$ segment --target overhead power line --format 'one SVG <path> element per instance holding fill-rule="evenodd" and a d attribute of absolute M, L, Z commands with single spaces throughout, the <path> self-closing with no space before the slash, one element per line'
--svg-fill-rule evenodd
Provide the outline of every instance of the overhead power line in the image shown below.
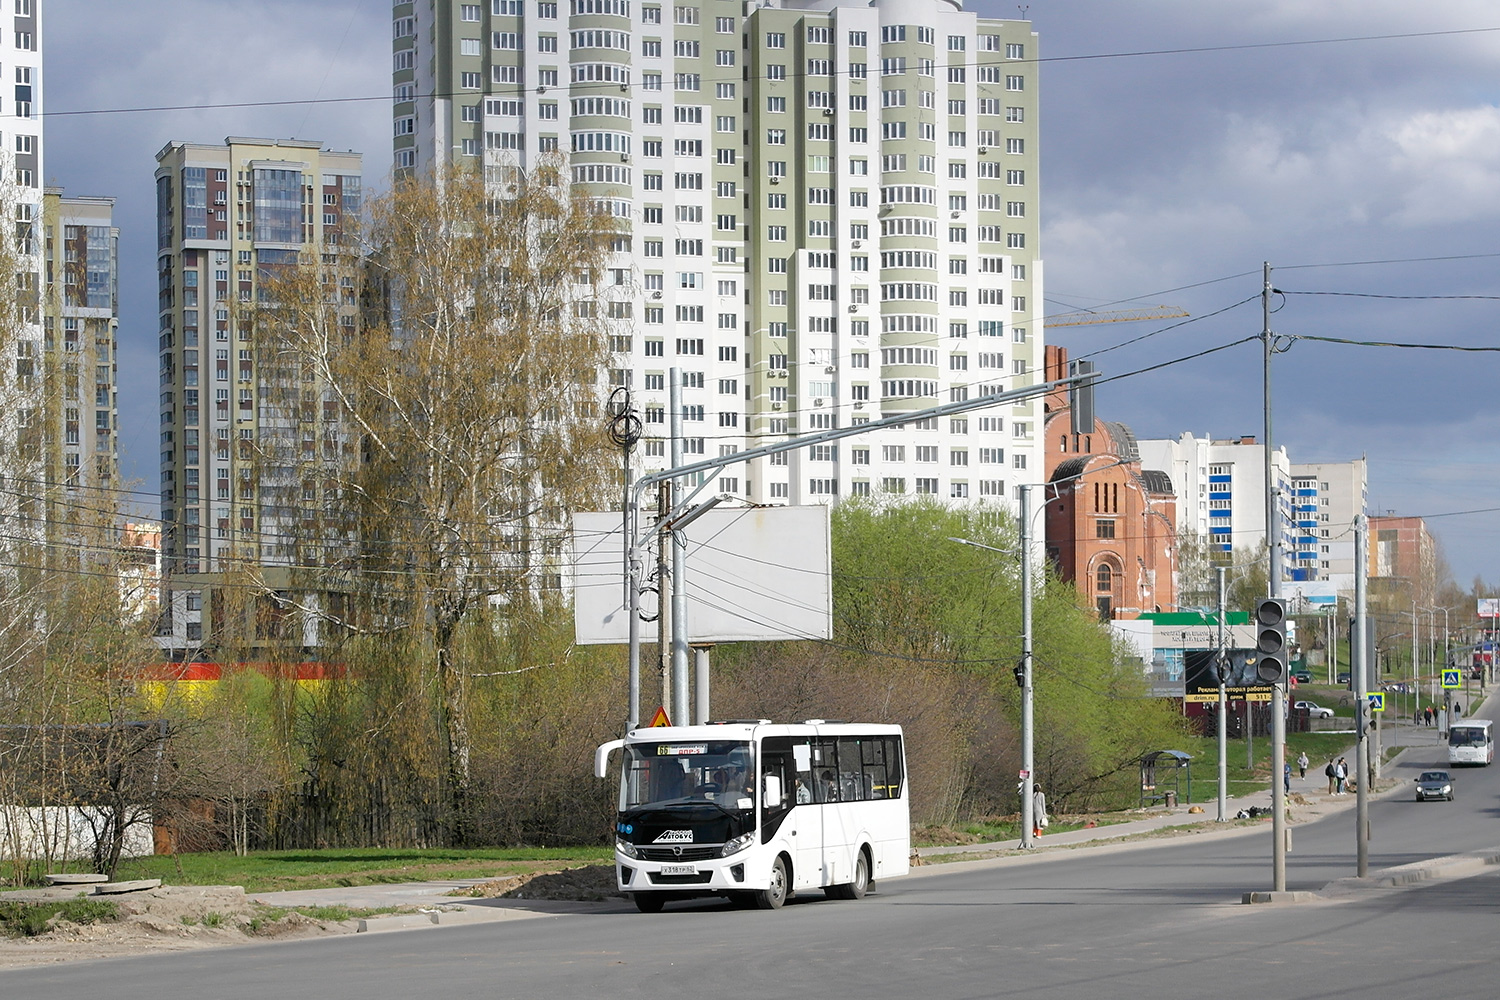
<path fill-rule="evenodd" d="M 1500 26 L 1326 38 L 1095 53 L 1006 60 L 1004 65 L 1059 63 L 1282 48 L 1466 35 L 1500 32 Z M 350 104 L 394 100 L 391 93 L 337 98 L 308 98 L 264 101 L 244 101 L 209 104 L 185 104 L 42 111 L 40 117 L 70 117 L 119 114 L 133 114 Z M 413 96 L 417 101 L 478 96 L 474 91 L 436 91 Z M 499 93 L 518 94 L 541 92 L 542 88 L 509 87 L 485 92 L 492 96 Z M 640 84 L 610 84 L 608 90 L 623 86 L 635 91 Z M 788 70 L 785 78 L 801 78 L 805 72 Z M 846 76 L 847 69 L 820 75 Z M 977 60 L 963 65 L 978 66 Z"/>

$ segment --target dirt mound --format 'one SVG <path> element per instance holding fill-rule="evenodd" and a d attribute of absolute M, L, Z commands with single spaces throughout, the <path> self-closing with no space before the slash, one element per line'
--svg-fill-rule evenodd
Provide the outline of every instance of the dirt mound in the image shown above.
<path fill-rule="evenodd" d="M 554 872 L 519 875 L 480 883 L 467 889 L 456 891 L 450 895 L 483 898 L 537 899 L 563 901 L 601 901 L 622 896 L 616 886 L 615 871 L 613 865 L 591 865 Z"/>
<path fill-rule="evenodd" d="M 280 939 L 354 933 L 355 923 L 312 919 L 302 914 L 263 906 L 246 899 L 243 889 L 237 886 L 165 887 L 101 898 L 117 905 L 118 918 L 82 925 L 54 917 L 47 932 L 31 938 L 0 938 L 0 968 L 140 954 L 153 951 L 176 951 L 243 943 L 266 938 Z M 76 889 L 49 889 L 5 893 L 5 899 L 20 902 L 43 902 L 81 897 Z"/>

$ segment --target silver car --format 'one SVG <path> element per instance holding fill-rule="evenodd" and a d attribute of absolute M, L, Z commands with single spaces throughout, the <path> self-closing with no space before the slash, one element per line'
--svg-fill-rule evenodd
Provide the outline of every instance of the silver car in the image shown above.
<path fill-rule="evenodd" d="M 1449 772 L 1440 770 L 1423 772 L 1416 780 L 1415 799 L 1420 802 L 1435 799 L 1445 799 L 1452 802 L 1454 798 L 1454 782 Z"/>

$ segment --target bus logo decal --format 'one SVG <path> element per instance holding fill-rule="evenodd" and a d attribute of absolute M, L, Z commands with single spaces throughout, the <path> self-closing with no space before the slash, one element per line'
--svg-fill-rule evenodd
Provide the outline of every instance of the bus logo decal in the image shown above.
<path fill-rule="evenodd" d="M 693 831 L 689 829 L 687 830 L 667 830 L 655 839 L 654 843 L 691 843 L 693 840 Z"/>

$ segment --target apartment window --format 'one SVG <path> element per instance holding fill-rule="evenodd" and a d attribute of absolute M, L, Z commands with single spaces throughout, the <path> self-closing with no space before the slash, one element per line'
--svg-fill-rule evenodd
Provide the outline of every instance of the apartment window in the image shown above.
<path fill-rule="evenodd" d="M 1097 519 L 1095 523 L 1096 532 L 1095 537 L 1101 539 L 1112 539 L 1116 538 L 1115 520 L 1111 519 Z"/>
<path fill-rule="evenodd" d="M 1005 79 L 1005 84 L 1006 90 L 1016 92 L 1024 90 L 1024 77 L 1020 75 L 1007 75 Z"/>

